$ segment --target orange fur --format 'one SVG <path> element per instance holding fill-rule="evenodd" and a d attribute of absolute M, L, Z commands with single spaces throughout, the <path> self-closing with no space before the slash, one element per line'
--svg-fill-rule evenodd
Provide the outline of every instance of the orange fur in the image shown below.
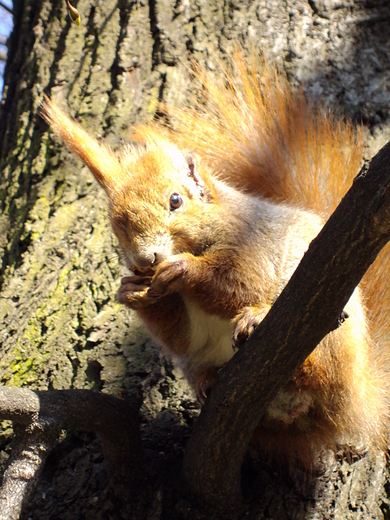
<path fill-rule="evenodd" d="M 218 369 L 233 355 L 232 338 L 238 346 L 263 318 L 284 287 L 310 242 L 351 184 L 362 158 L 363 132 L 308 102 L 303 94 L 292 90 L 283 75 L 264 61 L 253 59 L 248 63 L 238 51 L 226 66 L 221 64 L 218 77 L 198 67 L 196 73 L 199 98 L 191 100 L 192 106 L 166 110 L 172 126 L 170 130 L 158 124 L 136 127 L 133 137 L 141 143 L 138 148 L 126 148 L 116 155 L 93 139 L 51 102 L 45 101 L 42 114 L 71 150 L 85 162 L 109 196 L 111 224 L 122 248 L 126 265 L 135 275 L 123 278 L 117 299 L 137 311 L 150 331 L 181 365 L 187 378 L 202 398 L 215 380 Z M 349 317 L 341 327 L 327 336 L 298 370 L 286 388 L 279 392 L 255 432 L 254 443 L 272 457 L 311 467 L 321 449 L 347 443 L 359 446 L 384 448 L 387 440 L 390 395 L 389 380 L 389 326 L 385 325 L 384 312 L 390 293 L 387 277 L 389 253 L 387 249 L 377 261 L 362 284 L 369 309 L 367 314 L 358 288 L 346 307 Z"/>
<path fill-rule="evenodd" d="M 62 110 L 49 99 L 46 96 L 41 107 L 40 114 L 45 120 L 61 138 L 66 145 L 85 163 L 94 175 L 99 184 L 105 189 L 108 194 L 116 192 L 121 184 L 121 179 L 123 175 L 123 169 L 117 156 L 110 151 L 108 147 L 90 138 L 89 134 L 76 123 L 67 117 Z"/>

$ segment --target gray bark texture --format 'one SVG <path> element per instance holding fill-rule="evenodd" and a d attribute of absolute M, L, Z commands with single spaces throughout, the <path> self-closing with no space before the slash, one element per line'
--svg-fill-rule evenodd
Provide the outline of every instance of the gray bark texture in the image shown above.
<path fill-rule="evenodd" d="M 10 39 L 0 120 L 0 281 L 1 285 L 0 384 L 39 390 L 98 390 L 115 396 L 140 385 L 144 398 L 141 411 L 145 472 L 138 500 L 121 501 L 108 486 L 101 441 L 94 434 L 70 431 L 60 436 L 43 469 L 37 491 L 23 507 L 22 519 L 189 519 L 206 518 L 180 490 L 179 477 L 183 452 L 199 408 L 181 374 L 148 338 L 134 315 L 116 303 L 115 294 L 124 271 L 117 259 L 117 246 L 109 228 L 105 197 L 92 180 L 90 173 L 55 140 L 37 113 L 44 92 L 54 97 L 82 126 L 114 148 L 127 141 L 133 124 L 156 118 L 159 100 L 178 105 L 191 87 L 188 71 L 191 55 L 214 68 L 217 56 L 225 56 L 238 42 L 247 49 L 258 48 L 285 69 L 291 82 L 337 111 L 368 126 L 367 158 L 372 156 L 390 137 L 390 7 L 387 0 L 285 0 L 227 1 L 103 0 L 74 2 L 81 15 L 81 26 L 72 25 L 62 0 L 14 0 L 14 30 Z M 385 456 L 380 454 L 350 455 L 341 453 L 324 455 L 324 471 L 317 476 L 268 466 L 253 454 L 246 455 L 242 472 L 244 504 L 231 518 L 276 519 L 389 519 L 387 492 L 389 488 Z M 3 467 L 9 455 L 12 430 L 5 420 L 0 433 L 0 463 Z"/>

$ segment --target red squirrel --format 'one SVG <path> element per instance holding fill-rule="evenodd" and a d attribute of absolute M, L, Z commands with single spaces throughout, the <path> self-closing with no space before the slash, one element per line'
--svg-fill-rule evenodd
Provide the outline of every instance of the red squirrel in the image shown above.
<path fill-rule="evenodd" d="M 129 274 L 124 278 L 118 292 L 118 300 L 138 313 L 152 336 L 175 358 L 200 399 L 204 399 L 218 376 L 217 372 L 233 355 L 264 317 L 288 281 L 310 243 L 348 188 L 362 160 L 363 131 L 337 119 L 322 108 L 311 104 L 301 92 L 295 92 L 281 73 L 260 59 L 246 60 L 238 51 L 227 65 L 219 64 L 219 77 L 198 67 L 195 75 L 203 93 L 189 106 L 167 110 L 172 129 L 153 123 L 136 128 L 134 134 L 137 145 L 126 147 L 115 153 L 89 135 L 50 100 L 45 100 L 40 113 L 65 143 L 89 168 L 107 195 L 112 228 L 118 239 Z M 291 462 L 312 465 L 322 449 L 334 448 L 343 443 L 367 447 L 385 447 L 387 438 L 389 407 L 388 363 L 385 359 L 387 331 L 380 306 L 389 296 L 386 279 L 387 251 L 346 305 L 346 321 L 325 338 L 271 403 L 255 433 L 253 443 L 270 456 L 284 458 Z"/>

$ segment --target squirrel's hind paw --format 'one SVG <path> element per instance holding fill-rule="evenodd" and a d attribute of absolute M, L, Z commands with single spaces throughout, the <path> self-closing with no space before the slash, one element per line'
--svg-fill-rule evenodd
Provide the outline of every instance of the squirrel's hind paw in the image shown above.
<path fill-rule="evenodd" d="M 213 385 L 214 385 L 218 378 L 218 372 L 219 368 L 215 367 L 210 367 L 203 370 L 197 374 L 195 385 L 195 389 L 197 398 L 199 402 L 203 405 L 207 399 L 209 391 Z"/>

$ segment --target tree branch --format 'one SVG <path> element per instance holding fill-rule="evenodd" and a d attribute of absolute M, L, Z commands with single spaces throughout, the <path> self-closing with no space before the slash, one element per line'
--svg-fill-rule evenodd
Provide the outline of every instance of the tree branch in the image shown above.
<path fill-rule="evenodd" d="M 184 463 L 184 473 L 190 492 L 201 501 L 214 507 L 223 505 L 228 508 L 240 501 L 240 471 L 243 458 L 255 428 L 269 403 L 328 332 L 335 328 L 338 318 L 355 288 L 390 236 L 390 142 L 372 160 L 369 170 L 363 168 L 346 195 L 319 235 L 312 243 L 290 281 L 266 317 L 246 343 L 234 357 L 220 372 L 220 380 L 216 383 L 195 427 L 187 448 Z"/>
<path fill-rule="evenodd" d="M 9 14 L 13 15 L 13 10 L 6 5 L 0 0 L 0 8 L 2 8 L 8 12 Z"/>
<path fill-rule="evenodd" d="M 129 497 L 139 480 L 142 455 L 141 439 L 138 421 L 138 413 L 142 400 L 140 392 L 136 390 L 121 400 L 105 394 L 86 390 L 71 390 L 39 392 L 16 388 L 2 387 L 0 391 L 0 420 L 10 420 L 15 422 L 16 441 L 6 468 L 0 493 L 0 520 L 19 518 L 22 507 L 35 487 L 46 459 L 57 439 L 61 429 L 76 429 L 96 432 L 101 438 L 107 471 L 110 477 L 111 484 L 116 493 L 123 498 Z"/>

